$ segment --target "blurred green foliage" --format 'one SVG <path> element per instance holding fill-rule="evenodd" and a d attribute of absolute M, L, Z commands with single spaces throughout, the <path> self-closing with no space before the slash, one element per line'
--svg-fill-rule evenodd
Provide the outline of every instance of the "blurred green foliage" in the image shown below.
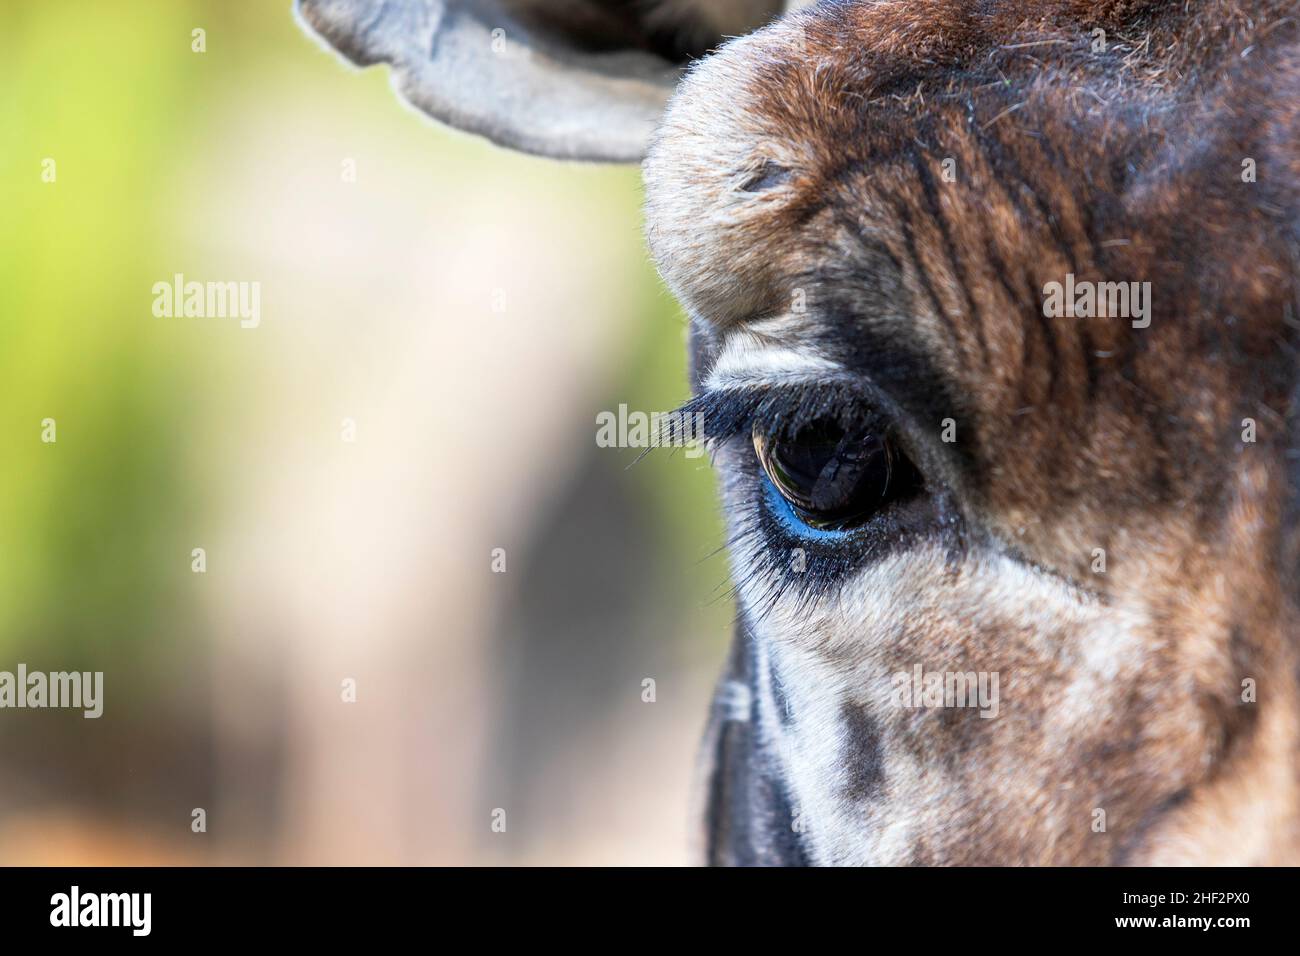
<path fill-rule="evenodd" d="M 155 193 L 190 125 L 184 45 L 165 41 L 188 32 L 185 3 L 150 4 L 148 15 L 117 3 L 5 4 L 0 11 L 0 54 L 6 80 L 0 104 L 0 205 L 5 223 L 0 235 L 0 441 L 0 647 L 9 659 L 18 645 L 31 644 L 30 658 L 52 663 L 74 653 L 81 666 L 136 655 L 142 642 L 151 643 L 159 625 L 181 626 L 176 590 L 184 544 L 171 539 L 177 514 L 200 506 L 199 495 L 183 476 L 183 441 L 188 399 L 182 384 L 191 357 L 164 346 L 148 332 L 151 273 L 148 255 L 168 240 L 156 229 Z M 57 443 L 41 442 L 43 419 L 57 422 Z"/>
<path fill-rule="evenodd" d="M 150 326 L 151 284 L 173 272 L 203 228 L 184 209 L 185 189 L 175 183 L 189 165 L 204 162 L 209 116 L 235 86 L 309 91 L 343 117 L 366 117 L 392 149 L 436 150 L 442 176 L 473 168 L 492 147 L 426 126 L 395 101 L 382 71 L 320 70 L 322 54 L 300 33 L 285 2 L 52 2 L 0 5 L 0 55 L 6 81 L 0 113 L 0 457 L 0 653 L 49 668 L 71 658 L 80 667 L 138 664 L 137 679 L 163 666 L 169 646 L 202 638 L 202 615 L 194 605 L 189 560 L 194 528 L 215 528 L 223 442 L 239 438 L 211 431 L 216 410 L 250 399 L 233 394 L 231 348 L 195 334 L 158 336 Z M 710 475 L 704 462 L 658 453 L 628 473 L 656 508 L 691 602 L 721 642 L 730 611 L 725 601 L 709 604 L 726 571 L 720 560 L 698 563 L 722 542 Z M 628 321 L 637 327 L 626 352 L 612 361 L 608 406 L 666 410 L 687 397 L 682 318 L 642 252 L 628 281 Z M 526 172 L 542 187 L 623 209 L 632 223 L 640 196 L 637 170 L 565 166 L 522 157 L 501 158 L 500 165 Z M 198 24 L 208 29 L 210 52 L 200 61 L 190 54 L 190 30 Z M 42 421 L 57 421 L 57 444 L 41 442 Z M 46 158 L 55 162 L 56 183 L 42 181 Z"/>

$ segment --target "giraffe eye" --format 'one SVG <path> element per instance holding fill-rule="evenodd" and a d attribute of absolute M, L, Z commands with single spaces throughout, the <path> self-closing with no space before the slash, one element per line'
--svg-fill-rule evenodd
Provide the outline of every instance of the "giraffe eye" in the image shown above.
<path fill-rule="evenodd" d="M 753 437 L 757 457 L 768 479 L 802 522 L 819 530 L 846 531 L 862 525 L 891 504 L 913 497 L 923 489 L 923 478 L 890 434 L 865 429 L 845 431 L 835 420 L 817 420 L 790 436 L 770 437 L 755 429 Z"/>

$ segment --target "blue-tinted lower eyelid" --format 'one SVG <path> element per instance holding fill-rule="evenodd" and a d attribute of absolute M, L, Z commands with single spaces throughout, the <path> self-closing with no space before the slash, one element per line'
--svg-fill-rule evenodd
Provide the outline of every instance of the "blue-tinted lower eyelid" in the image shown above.
<path fill-rule="evenodd" d="M 766 474 L 762 474 L 761 478 L 769 510 L 790 534 L 808 539 L 825 540 L 841 540 L 849 535 L 851 531 L 821 529 L 812 527 L 800 519 L 790 504 L 780 493 Z"/>

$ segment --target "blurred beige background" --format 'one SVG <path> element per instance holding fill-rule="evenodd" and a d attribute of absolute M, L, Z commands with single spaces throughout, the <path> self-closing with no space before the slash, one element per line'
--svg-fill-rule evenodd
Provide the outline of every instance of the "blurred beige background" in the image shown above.
<path fill-rule="evenodd" d="M 288 2 L 24 2 L 0 9 L 0 209 L 0 456 L 0 669 L 104 671 L 105 705 L 99 721 L 69 710 L 0 710 L 0 863 L 21 863 L 686 863 L 693 756 L 732 617 L 707 461 L 658 451 L 630 470 L 636 450 L 596 448 L 596 413 L 608 409 L 666 410 L 686 398 L 683 318 L 656 278 L 641 241 L 638 170 L 562 164 L 513 155 L 425 122 L 395 99 L 383 70 L 351 71 L 297 30 Z M 180 273 L 193 280 L 260 282 L 260 327 L 225 318 L 154 317 L 152 285 Z M 43 419 L 57 420 L 57 443 L 41 442 Z M 192 549 L 206 549 L 207 572 L 191 571 Z M 193 809 L 206 810 L 207 832 L 191 832 Z M 505 549 L 506 573 L 492 573 L 492 549 Z M 205 53 L 192 52 L 192 30 L 205 30 Z M 655 680 L 656 701 L 642 702 L 643 679 Z M 356 681 L 356 703 L 343 701 L 343 681 Z M 492 831 L 494 810 L 505 810 L 506 832 Z"/>

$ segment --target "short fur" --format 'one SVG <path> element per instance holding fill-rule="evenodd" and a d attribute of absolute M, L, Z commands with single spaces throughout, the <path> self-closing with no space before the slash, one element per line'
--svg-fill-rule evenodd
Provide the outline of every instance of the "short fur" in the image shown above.
<path fill-rule="evenodd" d="M 732 43 L 698 64 L 677 92 L 645 166 L 649 242 L 663 275 L 692 314 L 700 382 L 725 358 L 731 375 L 770 376 L 771 354 L 799 354 L 875 384 L 905 409 L 930 467 L 953 492 L 964 526 L 961 559 L 922 545 L 867 567 L 811 607 L 787 598 L 755 614 L 772 581 L 751 575 L 763 555 L 735 552 L 743 620 L 729 682 L 747 685 L 755 701 L 743 736 L 718 709 L 706 750 L 713 775 L 705 851 L 711 862 L 926 863 L 1271 863 L 1300 861 L 1300 726 L 1296 614 L 1297 346 L 1300 227 L 1300 23 L 1290 2 L 897 1 L 822 4 Z M 1001 717 L 891 707 L 889 676 L 918 662 L 930 669 L 1001 672 Z M 1043 287 L 1070 273 L 1081 279 L 1151 282 L 1152 324 L 1143 330 L 1124 320 L 1043 317 Z M 745 448 L 721 454 L 730 513 L 743 509 Z M 951 416 L 960 431 L 956 447 L 938 441 L 939 422 Z M 741 827 L 734 817 L 790 819 L 787 826 Z M 1107 551 L 1107 573 L 1090 571 L 1094 547 Z M 1245 418 L 1258 421 L 1258 441 L 1242 442 Z M 1242 702 L 1244 680 L 1257 682 L 1258 702 Z M 1243 160 L 1253 159 L 1259 179 L 1243 183 Z M 779 683 L 784 718 L 769 705 Z M 807 311 L 790 309 L 801 289 Z"/>

